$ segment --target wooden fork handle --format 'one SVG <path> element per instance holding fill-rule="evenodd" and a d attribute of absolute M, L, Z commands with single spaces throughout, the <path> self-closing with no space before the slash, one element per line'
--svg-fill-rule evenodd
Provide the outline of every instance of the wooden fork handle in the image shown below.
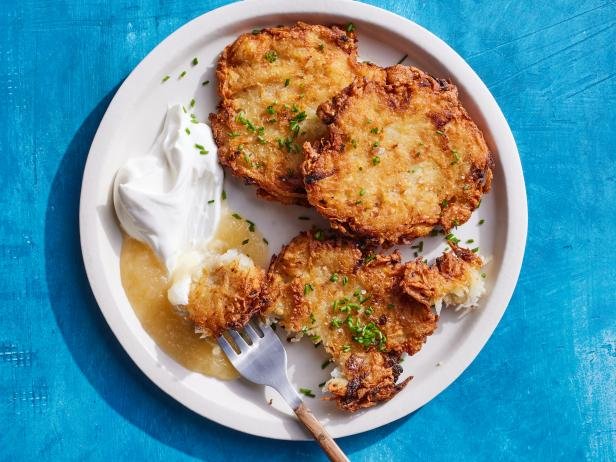
<path fill-rule="evenodd" d="M 336 462 L 350 462 L 347 457 L 323 426 L 314 416 L 309 409 L 302 403 L 294 411 L 299 419 L 311 433 L 331 461 Z"/>

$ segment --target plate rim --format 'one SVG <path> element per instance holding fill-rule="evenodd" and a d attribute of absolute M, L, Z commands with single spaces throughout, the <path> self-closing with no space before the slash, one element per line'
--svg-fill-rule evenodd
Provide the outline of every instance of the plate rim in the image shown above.
<path fill-rule="evenodd" d="M 386 29 L 402 36 L 452 70 L 457 83 L 463 81 L 467 91 L 472 86 L 473 98 L 490 117 L 485 123 L 490 125 L 493 138 L 506 146 L 507 157 L 499 154 L 499 160 L 508 175 L 505 185 L 509 223 L 501 268 L 508 275 L 499 286 L 492 289 L 501 307 L 483 322 L 484 328 L 461 356 L 457 365 L 448 368 L 448 373 L 442 376 L 438 387 L 424 395 L 415 409 L 396 408 L 396 412 L 374 419 L 362 428 L 333 433 L 333 437 L 344 437 L 371 430 L 399 419 L 422 407 L 450 386 L 471 364 L 490 338 L 508 306 L 520 273 L 526 244 L 528 221 L 527 198 L 521 162 L 512 132 L 500 108 L 484 83 L 464 59 L 442 40 L 415 22 L 379 7 L 349 0 L 298 0 L 284 3 L 284 10 L 278 0 L 243 0 L 211 10 L 189 21 L 169 35 L 147 54 L 126 78 L 112 99 L 100 123 L 87 156 L 81 187 L 79 214 L 80 243 L 87 276 L 98 306 L 114 335 L 132 360 L 153 383 L 181 404 L 204 417 L 227 427 L 253 435 L 283 440 L 306 440 L 311 438 L 299 431 L 282 431 L 284 424 L 278 423 L 267 426 L 259 425 L 259 421 L 237 420 L 233 414 L 214 407 L 205 408 L 196 403 L 193 395 L 200 396 L 183 386 L 170 372 L 158 367 L 121 317 L 116 317 L 109 307 L 114 303 L 110 289 L 97 265 L 96 251 L 97 233 L 97 221 L 94 216 L 96 200 L 95 181 L 97 165 L 101 160 L 97 154 L 105 145 L 104 133 L 112 128 L 122 106 L 130 98 L 131 90 L 138 85 L 138 75 L 157 60 L 158 55 L 172 52 L 175 45 L 199 32 L 206 21 L 226 25 L 275 14 L 291 15 L 312 14 L 341 17 Z M 254 6 L 258 3 L 258 14 Z M 511 203 L 514 196 L 517 203 Z"/>

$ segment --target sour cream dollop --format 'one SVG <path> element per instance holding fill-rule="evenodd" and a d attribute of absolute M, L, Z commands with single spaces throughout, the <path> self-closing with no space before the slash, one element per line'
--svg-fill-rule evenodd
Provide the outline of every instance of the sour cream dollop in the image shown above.
<path fill-rule="evenodd" d="M 217 149 L 210 129 L 206 124 L 193 122 L 179 104 L 168 108 L 162 131 L 147 154 L 130 159 L 116 174 L 114 185 L 114 205 L 119 220 L 126 233 L 150 246 L 165 265 L 172 281 L 168 296 L 172 305 L 187 305 L 192 273 L 202 266 L 206 245 L 214 237 L 221 215 L 221 197 L 224 175 L 217 159 Z"/>

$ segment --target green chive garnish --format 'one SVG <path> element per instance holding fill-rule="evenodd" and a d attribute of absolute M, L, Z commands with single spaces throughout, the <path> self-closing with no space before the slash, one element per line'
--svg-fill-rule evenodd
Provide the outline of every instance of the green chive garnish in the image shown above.
<path fill-rule="evenodd" d="M 278 57 L 278 56 L 276 52 L 272 50 L 270 50 L 264 54 L 264 58 L 269 62 L 272 63 L 276 61 Z"/>
<path fill-rule="evenodd" d="M 317 395 L 314 395 L 311 389 L 305 388 L 299 388 L 299 392 L 308 397 L 314 398 Z"/>

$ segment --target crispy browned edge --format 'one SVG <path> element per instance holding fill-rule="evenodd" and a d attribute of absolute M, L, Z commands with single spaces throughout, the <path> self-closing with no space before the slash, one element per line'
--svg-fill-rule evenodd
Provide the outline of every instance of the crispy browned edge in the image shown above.
<path fill-rule="evenodd" d="M 301 184 L 302 192 L 295 191 L 297 187 L 281 181 L 278 185 L 282 190 L 286 190 L 284 195 L 276 193 L 267 181 L 262 181 L 255 173 L 236 164 L 234 160 L 238 156 L 229 148 L 228 137 L 229 125 L 237 115 L 236 109 L 231 101 L 231 97 L 225 85 L 229 69 L 228 60 L 241 38 L 250 37 L 253 33 L 245 33 L 225 48 L 221 54 L 217 65 L 216 72 L 218 83 L 218 92 L 220 99 L 217 113 L 210 113 L 209 117 L 215 142 L 218 147 L 219 162 L 224 166 L 229 168 L 233 174 L 243 179 L 246 185 L 257 185 L 257 195 L 267 200 L 278 201 L 282 203 L 309 206 L 303 186 Z M 346 31 L 342 25 L 333 25 L 329 26 L 309 24 L 299 21 L 295 25 L 262 29 L 258 35 L 265 34 L 275 38 L 287 36 L 290 30 L 298 30 L 303 32 L 318 27 L 322 32 L 330 35 L 331 41 L 349 54 L 350 59 L 357 62 L 357 38 L 354 31 Z"/>
<path fill-rule="evenodd" d="M 363 238 L 372 244 L 388 246 L 409 243 L 415 238 L 427 235 L 435 227 L 440 226 L 449 231 L 454 225 L 466 222 L 474 209 L 478 207 L 481 196 L 491 189 L 495 156 L 489 149 L 480 130 L 459 101 L 457 88 L 450 80 L 436 78 L 415 67 L 395 65 L 382 70 L 386 73 L 385 82 L 363 78 L 358 78 L 330 101 L 323 103 L 318 109 L 318 115 L 329 128 L 329 136 L 313 143 L 304 143 L 305 160 L 302 166 L 305 186 L 310 204 L 322 215 L 329 220 L 332 227 L 338 231 L 349 236 Z M 347 141 L 341 131 L 337 130 L 336 123 L 338 115 L 346 109 L 351 98 L 360 97 L 367 88 L 372 87 L 378 88 L 392 97 L 388 102 L 394 108 L 407 106 L 404 101 L 396 101 L 401 98 L 407 98 L 413 91 L 400 91 L 400 87 L 406 86 L 411 88 L 415 85 L 429 88 L 436 93 L 447 93 L 454 104 L 452 109 L 459 112 L 460 117 L 469 121 L 474 135 L 478 136 L 485 148 L 486 159 L 483 168 L 474 165 L 471 175 L 477 186 L 476 190 L 478 197 L 474 203 L 456 205 L 442 211 L 437 223 L 428 225 L 410 223 L 403 233 L 380 233 L 367 223 L 361 225 L 353 217 L 342 218 L 335 214 L 330 214 L 319 202 L 320 197 L 316 194 L 314 184 L 327 177 L 335 175 L 334 171 L 319 170 L 317 166 L 319 158 L 326 152 L 343 152 Z M 430 116 L 436 130 L 442 130 L 454 115 L 437 113 Z"/>

